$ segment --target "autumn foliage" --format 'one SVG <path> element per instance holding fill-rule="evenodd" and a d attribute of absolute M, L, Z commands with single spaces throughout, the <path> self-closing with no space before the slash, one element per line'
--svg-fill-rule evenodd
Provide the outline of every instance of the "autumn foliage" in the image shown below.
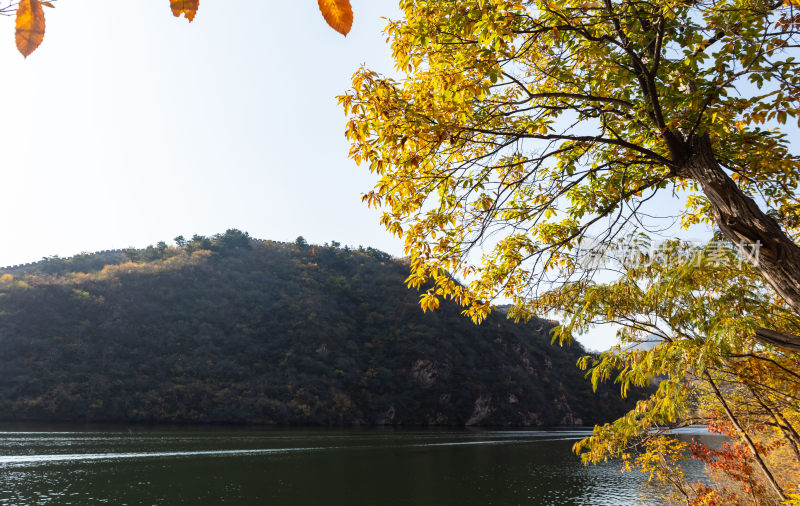
<path fill-rule="evenodd" d="M 45 31 L 45 18 L 43 9 L 43 5 L 53 6 L 48 2 L 41 2 L 38 0 L 21 0 L 18 5 L 17 10 L 15 39 L 17 47 L 22 54 L 26 57 L 30 54 L 40 45 L 43 40 Z"/>
<path fill-rule="evenodd" d="M 182 13 L 190 23 L 193 20 L 199 8 L 199 0 L 170 0 L 170 4 L 172 12 L 175 17 L 179 17 Z"/>
<path fill-rule="evenodd" d="M 26 58 L 36 50 L 43 41 L 45 33 L 45 23 L 44 6 L 52 8 L 55 6 L 49 1 L 33 0 L 20 0 L 17 5 L 16 16 L 16 45 L 21 54 Z M 353 22 L 353 13 L 349 0 L 318 0 L 320 10 L 327 23 L 335 30 L 345 36 L 349 33 Z M 199 8 L 200 0 L 170 0 L 170 7 L 174 16 L 179 18 L 182 14 L 189 22 L 193 21 Z"/>
<path fill-rule="evenodd" d="M 353 13 L 350 5 L 349 0 L 318 0 L 319 7 L 326 21 L 333 29 L 346 36 L 349 32 L 353 22 Z"/>

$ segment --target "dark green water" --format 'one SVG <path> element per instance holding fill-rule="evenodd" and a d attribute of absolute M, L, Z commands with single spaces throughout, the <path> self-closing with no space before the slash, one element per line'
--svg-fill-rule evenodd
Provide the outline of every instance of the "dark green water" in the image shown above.
<path fill-rule="evenodd" d="M 620 505 L 657 503 L 638 473 L 619 473 L 619 464 L 583 468 L 569 449 L 586 431 L 353 430 L 157 429 L 122 430 L 24 431 L 17 429 L 0 432 L 0 505 L 74 504 L 151 505 L 355 505 Z M 700 469 L 689 469 L 690 473 L 700 474 Z"/>

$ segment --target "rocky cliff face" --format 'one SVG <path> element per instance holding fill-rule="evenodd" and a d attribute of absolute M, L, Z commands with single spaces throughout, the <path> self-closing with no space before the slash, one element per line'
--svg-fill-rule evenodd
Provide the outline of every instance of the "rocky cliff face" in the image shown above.
<path fill-rule="evenodd" d="M 18 274 L 0 277 L 0 418 L 7 420 L 307 424 L 496 425 L 564 425 L 603 422 L 619 415 L 627 408 L 609 388 L 595 395 L 575 365 L 583 349 L 551 346 L 549 332 L 554 323 L 541 320 L 518 326 L 497 313 L 478 327 L 460 315 L 460 308 L 446 302 L 438 312 L 423 314 L 417 304 L 418 294 L 404 288 L 407 265 L 375 250 L 352 251 L 328 247 L 255 242 L 248 248 L 171 252 L 167 260 L 122 264 L 88 272 Z"/>

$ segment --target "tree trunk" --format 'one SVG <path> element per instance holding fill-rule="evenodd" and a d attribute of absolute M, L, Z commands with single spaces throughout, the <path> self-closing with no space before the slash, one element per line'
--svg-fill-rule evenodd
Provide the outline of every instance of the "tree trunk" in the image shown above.
<path fill-rule="evenodd" d="M 678 176 L 692 179 L 698 183 L 709 200 L 715 221 L 727 239 L 737 245 L 741 244 L 757 248 L 757 254 L 748 258 L 769 284 L 796 312 L 800 315 L 800 248 L 784 232 L 778 223 L 759 208 L 755 201 L 743 193 L 736 184 L 720 166 L 716 159 L 708 136 L 695 137 L 688 147 L 689 155 L 678 171 Z M 800 352 L 800 336 L 781 332 L 768 337 L 778 338 L 768 343 Z"/>

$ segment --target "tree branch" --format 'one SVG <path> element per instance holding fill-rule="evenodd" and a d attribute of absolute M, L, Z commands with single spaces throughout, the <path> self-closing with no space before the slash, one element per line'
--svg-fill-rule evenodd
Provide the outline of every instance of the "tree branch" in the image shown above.
<path fill-rule="evenodd" d="M 800 336 L 785 332 L 762 328 L 756 330 L 756 338 L 762 342 L 792 352 L 800 352 Z"/>

